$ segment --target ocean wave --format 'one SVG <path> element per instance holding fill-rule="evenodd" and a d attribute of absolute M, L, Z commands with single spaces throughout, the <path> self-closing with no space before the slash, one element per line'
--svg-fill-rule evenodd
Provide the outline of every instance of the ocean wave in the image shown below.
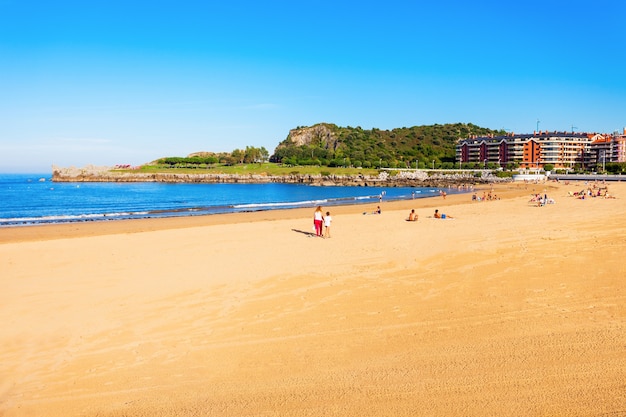
<path fill-rule="evenodd" d="M 146 212 L 129 212 L 107 213 L 95 213 L 71 215 L 56 215 L 36 217 L 1 218 L 0 219 L 0 225 L 11 225 L 32 224 L 55 223 L 60 223 L 86 221 L 105 220 L 109 218 L 114 219 L 143 216 L 149 215 L 149 212 L 145 211 Z"/>
<path fill-rule="evenodd" d="M 231 206 L 236 209 L 258 208 L 269 207 L 267 208 L 285 207 L 308 206 L 319 204 L 326 204 L 329 200 L 324 199 L 320 200 L 312 200 L 293 202 L 284 202 L 262 203 L 258 203 L 238 204 Z"/>
<path fill-rule="evenodd" d="M 310 207 L 318 205 L 337 205 L 349 202 L 359 201 L 360 202 L 370 200 L 379 199 L 381 195 L 372 195 L 368 196 L 355 196 L 331 198 L 290 202 L 253 203 L 243 204 L 238 204 L 231 206 L 235 209 L 248 209 L 252 208 L 256 209 L 271 208 L 280 208 L 303 207 Z"/>

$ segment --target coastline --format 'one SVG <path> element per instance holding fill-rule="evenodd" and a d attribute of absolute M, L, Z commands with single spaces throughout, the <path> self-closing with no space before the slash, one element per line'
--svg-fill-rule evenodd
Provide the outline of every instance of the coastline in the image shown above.
<path fill-rule="evenodd" d="M 547 184 L 502 184 L 493 187 L 502 200 L 475 202 L 466 194 L 382 204 L 382 215 L 362 215 L 375 207 L 353 206 L 332 207 L 332 239 L 311 238 L 312 208 L 170 219 L 151 219 L 2 229 L 0 314 L 2 318 L 0 362 L 0 414 L 7 417 L 28 415 L 69 416 L 215 415 L 470 416 L 501 415 L 583 416 L 614 415 L 623 412 L 626 363 L 622 348 L 626 335 L 623 251 L 626 233 L 626 184 L 608 185 L 617 199 L 577 199 L 567 195 L 579 185 Z M 529 194 L 545 192 L 557 201 L 542 208 L 528 202 Z M 429 218 L 435 208 L 455 218 L 443 220 Z M 412 207 L 419 213 L 418 223 L 404 221 Z"/>
<path fill-rule="evenodd" d="M 0 244 L 14 242 L 106 235 L 121 233 L 135 233 L 160 230 L 196 227 L 247 222 L 266 221 L 282 219 L 295 219 L 308 216 L 313 207 L 302 208 L 278 209 L 233 213 L 156 218 L 106 220 L 102 221 L 79 222 L 6 227 L 0 229 Z M 392 201 L 384 201 L 382 205 L 384 210 L 404 210 L 433 208 L 443 205 L 455 205 L 470 201 L 471 193 L 462 194 L 448 194 L 445 200 L 438 196 L 408 200 Z M 510 198 L 528 194 L 535 189 L 543 189 L 541 184 L 508 183 L 487 185 L 480 185 L 475 188 L 476 192 L 488 191 L 493 188 L 501 198 Z M 351 214 L 371 211 L 379 204 L 351 204 L 332 206 L 333 213 L 340 214 Z"/>
<path fill-rule="evenodd" d="M 461 186 L 456 184 L 439 187 L 417 187 L 423 183 L 416 179 L 408 180 L 405 187 L 394 181 L 385 181 L 380 178 L 355 181 L 351 187 L 325 181 L 319 184 L 302 183 L 290 184 L 275 182 L 267 183 L 257 182 L 236 184 L 232 183 L 197 183 L 193 181 L 169 182 L 137 181 L 120 183 L 108 181 L 72 182 L 50 184 L 42 178 L 38 181 L 29 174 L 3 177 L 1 195 L 7 201 L 0 219 L 0 227 L 25 226 L 45 224 L 92 222 L 131 219 L 163 218 L 178 216 L 195 216 L 236 212 L 251 212 L 284 208 L 309 207 L 313 204 L 319 203 L 331 206 L 356 203 L 363 204 L 380 200 L 378 195 L 385 195 L 386 201 L 407 199 L 432 195 L 442 189 L 450 193 L 467 192 L 468 184 Z M 316 181 L 322 180 L 321 175 Z"/>
<path fill-rule="evenodd" d="M 475 177 L 475 171 L 461 171 L 454 173 L 447 171 L 440 172 L 436 171 L 431 175 L 425 170 L 398 169 L 393 176 L 388 170 L 382 170 L 375 175 L 362 173 L 356 174 L 301 174 L 296 172 L 288 174 L 276 175 L 270 175 L 265 172 L 242 174 L 233 174 L 206 172 L 198 173 L 187 173 L 162 171 L 156 172 L 136 172 L 112 169 L 111 167 L 91 167 L 81 168 L 69 168 L 53 167 L 52 176 L 52 182 L 120 182 L 124 183 L 143 182 L 178 183 L 204 183 L 215 184 L 224 183 L 259 184 L 272 183 L 295 184 L 304 184 L 316 186 L 345 186 L 364 187 L 373 186 L 396 187 L 447 187 L 462 184 L 486 184 L 502 182 L 507 182 L 511 179 L 502 179 L 492 175 L 491 170 L 480 171 L 481 177 Z"/>

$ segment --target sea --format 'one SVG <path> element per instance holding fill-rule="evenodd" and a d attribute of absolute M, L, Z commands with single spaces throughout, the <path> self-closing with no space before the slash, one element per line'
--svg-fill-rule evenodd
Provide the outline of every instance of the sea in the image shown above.
<path fill-rule="evenodd" d="M 101 182 L 97 183 L 71 182 L 52 182 L 50 174 L 34 173 L 30 174 L 0 174 L 0 227 L 27 226 L 55 223 L 64 223 L 129 219 L 208 215 L 214 214 L 323 206 L 377 203 L 381 200 L 390 201 L 439 196 L 440 189 L 421 187 L 366 187 L 344 186 L 315 186 L 295 184 L 209 184 L 187 183 L 157 183 L 147 182 L 125 183 Z M 457 189 L 445 189 L 447 194 L 459 193 Z"/>

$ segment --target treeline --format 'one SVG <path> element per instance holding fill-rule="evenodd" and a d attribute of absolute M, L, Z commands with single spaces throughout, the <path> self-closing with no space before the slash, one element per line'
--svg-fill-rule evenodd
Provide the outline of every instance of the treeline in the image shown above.
<path fill-rule="evenodd" d="M 455 168 L 456 144 L 458 139 L 476 135 L 482 136 L 491 134 L 500 135 L 507 132 L 493 130 L 470 124 L 457 123 L 457 124 L 434 125 L 397 128 L 392 130 L 382 130 L 375 128 L 368 130 L 357 127 L 339 127 L 333 124 L 325 124 L 315 125 L 324 127 L 324 134 L 313 135 L 305 144 L 292 142 L 291 135 L 281 142 L 272 156 L 270 161 L 291 165 L 349 166 L 369 168 Z M 473 168 L 473 166 L 463 166 L 463 168 Z"/>
<path fill-rule="evenodd" d="M 229 153 L 225 152 L 221 153 L 203 152 L 184 157 L 165 157 L 155 161 L 157 165 L 167 168 L 204 168 L 219 164 L 224 165 L 233 165 L 245 163 L 259 163 L 269 161 L 269 152 L 263 147 L 258 148 L 251 146 L 246 146 L 246 150 L 236 149 Z"/>
<path fill-rule="evenodd" d="M 626 163 L 624 162 L 607 162 L 605 165 L 605 169 L 607 173 L 616 174 L 622 174 L 626 173 Z"/>

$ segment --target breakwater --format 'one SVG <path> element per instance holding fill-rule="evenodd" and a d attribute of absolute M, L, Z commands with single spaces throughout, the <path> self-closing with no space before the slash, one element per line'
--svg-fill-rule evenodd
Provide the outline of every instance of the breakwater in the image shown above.
<path fill-rule="evenodd" d="M 281 175 L 253 174 L 197 173 L 135 172 L 104 167 L 69 168 L 53 167 L 52 181 L 57 182 L 152 182 L 175 183 L 242 183 L 255 184 L 270 183 L 303 184 L 318 186 L 374 186 L 397 187 L 445 187 L 462 184 L 476 184 L 509 181 L 509 179 L 503 179 L 495 177 L 489 171 L 483 171 L 479 177 L 472 173 L 428 173 L 427 171 L 415 170 L 399 171 L 392 174 L 386 171 L 381 172 L 376 175 L 366 175 L 362 174 L 352 175 L 293 174 Z"/>

